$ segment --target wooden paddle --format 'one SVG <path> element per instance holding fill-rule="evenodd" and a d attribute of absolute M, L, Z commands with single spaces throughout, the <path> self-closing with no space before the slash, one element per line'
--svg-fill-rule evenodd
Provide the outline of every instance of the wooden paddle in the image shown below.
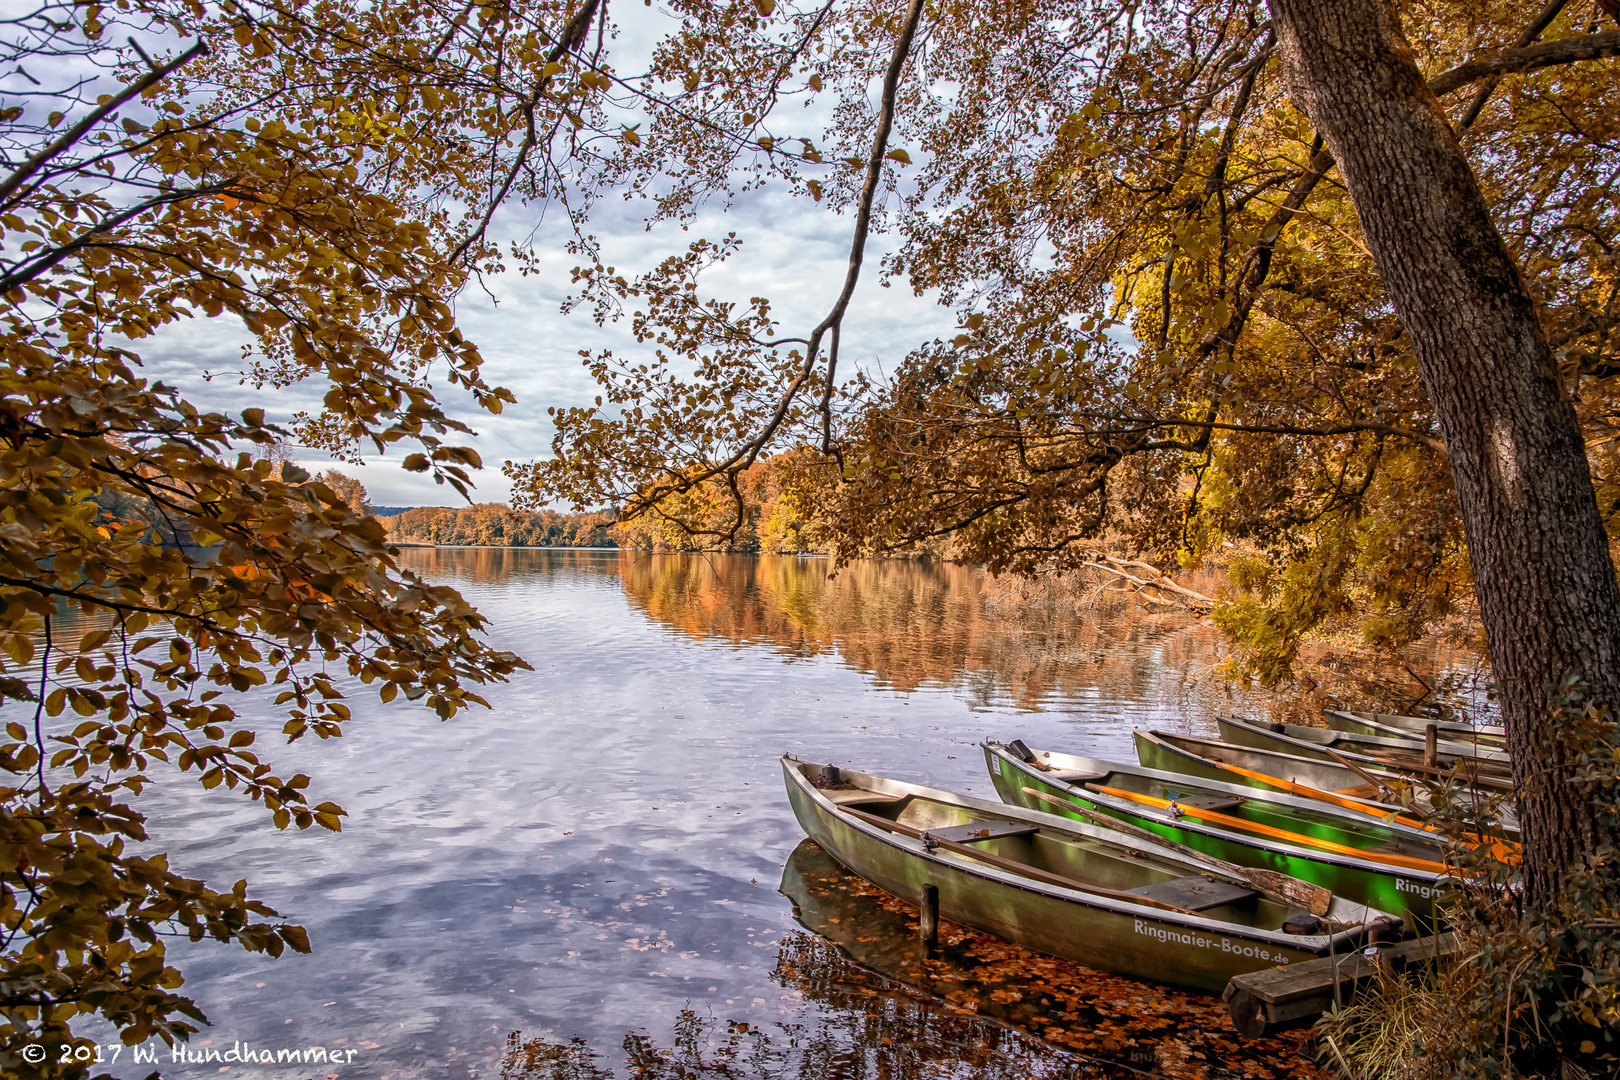
<path fill-rule="evenodd" d="M 1443 875 L 1449 872 L 1443 864 L 1413 857 L 1373 852 L 1210 811 L 1175 803 L 1184 815 L 1230 828 L 1266 836 L 1293 844 L 1398 867 Z M 1164 809 L 1174 801 L 1086 783 L 1086 789 Z"/>
<path fill-rule="evenodd" d="M 1332 749 L 1325 746 L 1321 748 L 1332 760 L 1351 771 L 1376 790 L 1383 792 L 1389 792 L 1393 790 L 1387 782 L 1376 777 L 1354 762 L 1346 758 Z"/>
<path fill-rule="evenodd" d="M 1059 807 L 1065 812 L 1073 813 L 1097 825 L 1166 847 L 1217 868 L 1228 875 L 1242 881 L 1268 897 L 1289 906 L 1303 908 L 1313 915 L 1325 916 L 1331 907 L 1332 893 L 1328 889 L 1278 872 L 1259 868 L 1247 868 L 1220 859 L 1132 824 L 1107 815 L 1094 814 L 1072 802 L 1029 787 L 1022 787 L 1024 793 Z"/>
<path fill-rule="evenodd" d="M 1461 766 L 1469 785 L 1507 792 L 1515 791 L 1511 781 L 1504 772 L 1499 772 L 1489 763 L 1481 763 L 1471 759 L 1462 759 L 1453 764 Z M 1431 767 L 1401 760 L 1369 755 L 1390 768 L 1443 778 L 1453 778 L 1456 774 L 1453 767 Z M 1488 767 L 1492 768 L 1489 774 L 1483 771 Z"/>
<path fill-rule="evenodd" d="M 837 809 L 874 825 L 932 844 L 1010 872 L 1060 887 L 1202 918 L 1198 912 L 1150 897 L 1090 884 L 1047 871 L 964 844 L 932 835 L 926 835 L 922 830 L 845 805 L 839 805 Z"/>

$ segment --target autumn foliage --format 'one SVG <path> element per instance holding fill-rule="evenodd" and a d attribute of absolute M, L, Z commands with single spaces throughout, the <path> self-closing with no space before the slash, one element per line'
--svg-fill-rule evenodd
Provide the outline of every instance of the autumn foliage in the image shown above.
<path fill-rule="evenodd" d="M 608 527 L 611 519 L 605 514 L 566 514 L 548 510 L 533 512 L 515 511 L 501 504 L 481 503 L 466 507 L 418 507 L 378 519 L 391 542 L 405 544 L 500 546 L 511 547 L 590 547 L 613 546 Z"/>
<path fill-rule="evenodd" d="M 167 937 L 209 938 L 272 954 L 311 946 L 239 883 L 219 888 L 191 877 L 147 845 L 141 794 L 163 772 L 263 805 L 266 827 L 340 829 L 344 811 L 272 763 L 274 741 L 341 735 L 357 690 L 420 702 L 442 719 L 483 703 L 474 688 L 523 668 L 523 661 L 482 642 L 483 618 L 455 593 L 406 571 L 356 494 L 264 456 L 289 436 L 345 456 L 363 445 L 463 492 L 478 454 L 455 441 L 471 430 L 439 406 L 423 372 L 494 411 L 512 397 L 481 379 L 479 354 L 454 325 L 452 297 L 494 254 L 481 238 L 476 207 L 460 226 L 444 204 L 470 205 L 490 142 L 502 143 L 520 119 L 464 112 L 455 124 L 425 122 L 455 94 L 501 91 L 446 77 L 447 67 L 479 72 L 478 50 L 512 48 L 508 76 L 542 78 L 554 39 L 534 22 L 480 44 L 494 11 L 467 24 L 394 6 L 139 2 L 107 5 L 47 1 L 7 13 L 0 49 L 8 69 L 0 118 L 0 586 L 0 1015 L 18 1037 L 70 1041 L 84 1014 L 100 1014 L 130 1040 L 182 1038 L 202 1021 L 164 947 Z M 248 343 L 239 377 L 254 388 L 313 387 L 320 407 L 279 425 L 259 407 L 225 415 L 144 373 L 142 350 L 190 319 L 229 319 Z M 276 723 L 252 723 L 238 707 L 243 693 L 263 698 Z M 55 1061 L 18 1066 L 42 1073 L 84 1071 Z"/>

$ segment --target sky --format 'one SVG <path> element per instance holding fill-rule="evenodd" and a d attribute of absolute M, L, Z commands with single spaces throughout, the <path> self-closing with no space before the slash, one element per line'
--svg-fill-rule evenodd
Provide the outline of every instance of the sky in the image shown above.
<path fill-rule="evenodd" d="M 578 352 L 609 347 L 628 357 L 643 349 L 628 332 L 628 321 L 600 328 L 585 310 L 565 315 L 561 309 L 577 259 L 563 250 L 562 238 L 543 232 L 536 241 L 542 272 L 524 277 L 514 273 L 488 279 L 489 294 L 474 286 L 457 304 L 461 329 L 484 355 L 486 381 L 512 389 L 517 402 L 495 417 L 475 407 L 470 396 L 428 376 L 448 413 L 472 425 L 478 436 L 470 441 L 486 464 L 475 477 L 475 501 L 506 502 L 510 487 L 499 468 L 506 460 L 527 461 L 549 456 L 552 433 L 546 408 L 589 404 L 598 392 Z M 717 238 L 734 230 L 744 242 L 740 253 L 702 278 L 707 293 L 741 301 L 757 295 L 770 298 L 783 336 L 803 336 L 825 315 L 843 282 L 853 221 L 782 193 L 765 192 L 703 214 L 687 233 L 672 225 L 648 232 L 634 205 L 606 199 L 590 225 L 604 246 L 604 261 L 625 273 L 644 270 L 702 235 Z M 282 390 L 258 390 L 235 377 L 246 333 L 226 320 L 196 320 L 169 331 L 143 348 L 148 376 L 179 386 L 202 408 L 236 411 L 258 405 L 274 420 L 285 421 L 300 409 L 317 410 L 322 389 L 316 381 Z M 928 297 L 915 297 L 903 282 L 882 288 L 876 270 L 882 243 L 869 248 L 862 279 L 844 323 L 839 363 L 877 374 L 892 370 L 918 344 L 955 333 L 955 317 Z M 294 458 L 312 471 L 335 467 L 363 481 L 374 505 L 460 505 L 456 492 L 398 467 L 399 454 L 367 458 L 362 466 L 333 462 L 325 454 L 299 449 Z M 507 232 L 529 231 L 533 207 L 504 214 Z"/>
<path fill-rule="evenodd" d="M 500 465 L 549 457 L 552 432 L 546 408 L 590 404 L 598 390 L 581 364 L 580 350 L 610 348 L 628 358 L 642 348 L 628 332 L 628 318 L 616 326 L 598 327 L 585 310 L 567 316 L 560 311 L 578 258 L 565 252 L 566 224 L 554 213 L 534 238 L 542 273 L 501 275 L 466 290 L 456 306 L 461 329 L 485 357 L 485 379 L 512 390 L 518 402 L 496 417 L 477 409 L 469 396 L 429 376 L 444 408 L 478 432 L 471 442 L 486 464 L 475 477 L 474 500 L 506 502 L 511 492 Z M 744 241 L 741 253 L 705 274 L 700 288 L 709 295 L 745 302 L 754 295 L 769 297 L 783 336 L 803 336 L 823 318 L 844 281 L 853 217 L 770 188 L 741 195 L 730 207 L 711 206 L 684 231 L 676 224 L 646 230 L 646 204 L 609 195 L 596 205 L 588 228 L 603 244 L 604 262 L 629 275 L 645 270 L 700 237 L 718 239 L 733 231 Z M 259 405 L 272 420 L 285 421 L 300 410 L 317 411 L 323 388 L 316 382 L 275 391 L 243 385 L 236 376 L 246 332 L 226 320 L 202 318 L 168 330 L 142 347 L 148 375 L 181 387 L 200 407 L 233 411 Z M 955 334 L 955 318 L 928 297 L 915 297 L 903 282 L 882 288 L 877 270 L 886 240 L 876 235 L 868 247 L 861 283 L 843 324 L 839 367 L 891 373 L 909 351 L 930 339 Z M 322 453 L 300 448 L 294 458 L 314 471 L 335 467 L 362 480 L 374 505 L 460 505 L 456 491 L 398 467 L 407 447 L 385 456 L 367 458 L 363 464 L 335 463 Z M 653 14 L 624 28 L 615 48 L 618 70 L 634 70 L 634 55 L 644 54 L 669 17 Z M 543 208 L 517 204 L 504 209 L 492 224 L 502 243 L 531 234 Z M 814 130 L 814 111 L 794 117 L 795 128 Z"/>

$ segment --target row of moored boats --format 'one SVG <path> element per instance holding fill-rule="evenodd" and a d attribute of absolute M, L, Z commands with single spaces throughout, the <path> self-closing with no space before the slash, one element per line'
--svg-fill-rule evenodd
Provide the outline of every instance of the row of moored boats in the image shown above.
<path fill-rule="evenodd" d="M 936 906 L 939 917 L 1090 966 L 1177 985 L 1219 992 L 1234 975 L 1351 950 L 1437 924 L 1449 884 L 1445 840 L 1427 818 L 1425 780 L 1456 783 L 1468 797 L 1494 798 L 1512 789 L 1502 729 L 1372 713 L 1328 712 L 1329 729 L 1221 718 L 1217 740 L 1144 730 L 1133 733 L 1140 764 L 1128 765 L 1012 743 L 985 742 L 982 749 L 1000 804 L 786 756 L 781 760 L 794 813 L 809 835 L 847 868 L 900 899 Z M 1517 826 L 1508 816 L 1465 839 L 1511 861 L 1517 855 Z"/>

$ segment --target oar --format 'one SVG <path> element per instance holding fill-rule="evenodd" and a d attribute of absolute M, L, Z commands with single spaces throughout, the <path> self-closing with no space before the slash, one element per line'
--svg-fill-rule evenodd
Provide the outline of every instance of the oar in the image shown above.
<path fill-rule="evenodd" d="M 1421 820 L 1382 810 L 1375 806 L 1328 791 L 1242 767 L 1211 759 L 1213 764 L 1222 769 L 1288 793 L 1371 815 L 1385 821 L 1392 821 L 1412 827 L 1429 831 L 1433 828 Z"/>
<path fill-rule="evenodd" d="M 1433 861 L 1398 855 L 1372 852 L 1234 817 L 1176 803 L 1183 814 L 1204 821 L 1281 840 L 1289 843 L 1394 866 L 1438 874 L 1448 873 L 1444 865 Z M 1113 796 L 1164 809 L 1169 807 L 1173 801 L 1122 790 L 1086 784 L 1088 790 Z"/>
<path fill-rule="evenodd" d="M 1373 775 L 1354 762 L 1346 758 L 1331 748 L 1325 746 L 1321 748 L 1332 760 L 1351 771 L 1376 790 L 1381 791 L 1393 791 L 1388 782 Z"/>
<path fill-rule="evenodd" d="M 1327 791 L 1222 762 L 1213 762 L 1220 768 L 1259 782 L 1284 792 L 1372 816 L 1381 822 L 1400 824 L 1439 836 L 1438 829 L 1422 820 L 1397 813 L 1383 811 L 1374 806 Z M 1516 862 L 1519 856 L 1519 845 L 1511 840 L 1465 832 L 1464 838 L 1469 845 L 1476 848 L 1488 845 L 1497 857 L 1509 862 Z"/>
<path fill-rule="evenodd" d="M 1450 769 L 1444 769 L 1369 755 L 1374 757 L 1387 767 L 1402 771 L 1447 778 L 1453 775 Z M 1478 785 L 1505 791 L 1513 791 L 1512 783 L 1506 781 L 1480 775 L 1475 765 L 1470 782 Z M 1335 761 L 1374 783 L 1379 783 L 1371 779 L 1369 774 L 1348 759 L 1327 747 L 1320 748 Z M 1379 782 L 1380 787 L 1388 786 Z"/>
<path fill-rule="evenodd" d="M 1099 826 L 1170 848 L 1186 856 L 1218 868 L 1223 872 L 1246 883 L 1268 897 L 1289 906 L 1300 907 L 1319 917 L 1327 914 L 1332 902 L 1332 892 L 1326 888 L 1274 871 L 1258 868 L 1247 868 L 1220 859 L 1132 824 L 1110 816 L 1094 814 L 1077 804 L 1030 787 L 1022 787 L 1024 793 L 1059 807 L 1066 812 L 1073 813 Z"/>
<path fill-rule="evenodd" d="M 922 830 L 845 805 L 839 805 L 837 809 L 867 822 L 946 849 L 1013 873 L 1064 888 L 1171 911 L 1186 915 L 1199 916 L 1195 911 L 1150 897 L 1082 882 L 935 835 L 926 835 Z"/>
<path fill-rule="evenodd" d="M 1470 784 L 1507 792 L 1514 791 L 1512 783 L 1505 772 L 1493 763 L 1482 763 L 1474 759 L 1463 759 L 1455 762 L 1468 774 L 1466 778 Z M 1449 778 L 1455 775 L 1453 768 L 1434 767 L 1370 755 L 1390 768 L 1442 778 Z"/>

